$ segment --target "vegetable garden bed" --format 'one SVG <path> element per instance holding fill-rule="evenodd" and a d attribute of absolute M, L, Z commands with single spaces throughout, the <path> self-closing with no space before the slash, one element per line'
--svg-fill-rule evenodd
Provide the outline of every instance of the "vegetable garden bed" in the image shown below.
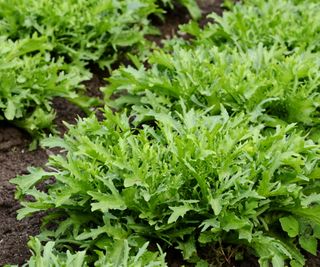
<path fill-rule="evenodd" d="M 16 219 L 16 213 L 20 206 L 18 201 L 14 197 L 15 187 L 9 181 L 16 176 L 27 173 L 27 168 L 31 166 L 44 166 L 47 161 L 48 156 L 55 152 L 38 147 L 34 151 L 29 151 L 29 146 L 33 139 L 24 131 L 6 122 L 0 122 L 0 160 L 1 164 L 0 173 L 0 266 L 7 264 L 22 264 L 31 256 L 27 244 L 30 236 L 38 235 L 42 217 L 42 213 L 20 221 Z M 160 29 L 161 35 L 150 37 L 161 46 L 161 40 L 172 37 L 177 31 L 179 25 L 188 22 L 190 16 L 185 8 L 179 5 L 173 10 L 167 10 L 164 21 L 157 19 L 154 22 L 155 27 Z M 85 116 L 84 112 L 79 108 L 62 98 L 54 100 L 54 108 L 57 113 L 57 117 L 54 123 L 58 125 L 58 130 L 62 134 L 67 130 L 62 121 L 74 124 L 79 116 Z M 87 90 L 89 95 L 96 97 L 101 95 L 99 88 L 105 84 L 104 78 L 106 78 L 108 71 L 103 71 L 97 66 L 92 66 L 93 78 L 85 84 Z M 213 11 L 217 12 L 221 14 L 222 8 L 220 5 L 222 1 L 208 1 L 205 5 L 201 2 L 203 15 L 205 15 Z M 176 262 L 176 255 L 174 254 L 171 261 Z M 114 69 L 118 64 L 116 62 Z"/>
<path fill-rule="evenodd" d="M 214 11 L 221 16 L 221 1 L 199 1 L 203 15 L 199 19 L 199 11 L 192 0 L 181 0 L 173 10 L 172 1 L 162 0 L 156 3 L 152 0 L 122 1 L 79 1 L 76 6 L 69 0 L 56 5 L 50 1 L 51 14 L 45 1 L 30 1 L 29 7 L 21 0 L 15 0 L 15 5 L 6 0 L 0 0 L 0 241 L 0 264 L 23 264 L 28 261 L 30 266 L 241 266 L 319 266 L 318 243 L 320 236 L 320 186 L 319 182 L 320 156 L 319 136 L 320 44 L 320 4 L 312 0 L 246 0 L 236 5 L 227 0 L 225 6 L 231 9 L 221 17 L 216 15 L 204 16 Z M 185 24 L 180 38 L 174 37 L 180 24 Z M 201 22 L 189 22 L 192 16 Z M 161 36 L 153 35 L 159 29 Z M 27 247 L 28 239 L 32 254 Z"/>

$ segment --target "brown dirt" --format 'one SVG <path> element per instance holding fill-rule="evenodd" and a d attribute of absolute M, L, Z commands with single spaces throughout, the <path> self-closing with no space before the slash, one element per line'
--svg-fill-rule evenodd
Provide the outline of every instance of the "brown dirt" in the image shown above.
<path fill-rule="evenodd" d="M 29 236 L 37 234 L 40 220 L 38 215 L 18 222 L 16 219 L 16 211 L 19 207 L 19 205 L 14 199 L 14 194 L 15 188 L 8 181 L 17 175 L 26 173 L 27 167 L 43 165 L 45 163 L 47 156 L 45 151 L 40 149 L 36 151 L 28 152 L 27 147 L 29 140 L 26 134 L 15 128 L 8 125 L 0 125 L 0 199 L 0 267 L 7 263 L 22 264 L 28 255 L 28 251 L 26 248 L 26 243 Z"/>
<path fill-rule="evenodd" d="M 175 35 L 179 35 L 179 25 L 187 23 L 191 18 L 187 11 L 184 7 L 180 5 L 176 5 L 176 7 L 172 10 L 169 9 L 165 15 L 165 19 L 163 21 L 157 17 L 152 17 L 151 19 L 154 25 L 159 29 L 161 34 L 158 36 L 148 36 L 148 40 L 156 42 L 160 47 L 162 40 L 171 38 Z M 215 12 L 218 14 L 222 14 L 223 10 L 222 3 L 225 1 L 221 0 L 197 0 L 199 6 L 200 6 L 202 13 L 202 17 L 199 23 L 203 26 L 205 24 L 210 21 L 206 17 L 209 13 Z"/>

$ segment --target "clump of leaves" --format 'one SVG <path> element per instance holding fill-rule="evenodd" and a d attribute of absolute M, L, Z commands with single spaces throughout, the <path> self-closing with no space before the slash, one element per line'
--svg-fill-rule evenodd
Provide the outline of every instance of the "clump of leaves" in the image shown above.
<path fill-rule="evenodd" d="M 103 89 L 106 101 L 112 106 L 119 109 L 130 106 L 133 110 L 132 114 L 136 115 L 135 109 L 141 106 L 152 106 L 155 96 L 161 96 L 161 103 L 172 110 L 178 109 L 176 102 L 183 97 L 188 107 L 196 107 L 201 109 L 214 106 L 212 110 L 213 114 L 219 114 L 221 103 L 232 113 L 243 111 L 251 115 L 253 120 L 257 120 L 272 125 L 290 123 L 300 123 L 308 132 L 311 127 L 318 127 L 320 75 L 319 47 L 320 35 L 320 21 L 317 15 L 320 11 L 319 1 L 301 1 L 249 0 L 239 4 L 235 4 L 231 11 L 225 12 L 223 17 L 211 14 L 216 23 L 207 25 L 203 30 L 194 22 L 181 28 L 185 31 L 195 36 L 195 40 L 187 41 L 177 38 L 166 43 L 166 47 L 151 54 L 148 61 L 148 68 L 137 62 L 135 67 L 120 68 L 113 73 L 112 77 L 108 79 L 110 85 Z M 126 96 L 110 101 L 110 96 L 120 95 L 124 91 Z"/>
<path fill-rule="evenodd" d="M 156 266 L 163 267 L 167 266 L 164 259 L 165 254 L 155 252 L 151 252 L 147 250 L 148 243 L 146 243 L 139 248 L 137 255 L 130 255 L 130 248 L 128 244 L 128 240 L 124 240 L 116 243 L 112 246 L 108 247 L 108 254 L 101 253 L 97 252 L 100 258 L 95 262 L 95 266 L 112 267 L 117 266 L 122 267 L 149 267 Z M 22 266 L 35 267 L 43 267 L 47 266 L 54 267 L 85 267 L 90 266 L 87 263 L 85 250 L 77 252 L 73 254 L 68 250 L 67 252 L 59 252 L 54 248 L 55 244 L 53 241 L 49 241 L 43 246 L 38 238 L 31 237 L 30 241 L 27 243 L 32 250 L 32 255 L 28 262 Z"/>
<path fill-rule="evenodd" d="M 168 52 L 164 50 L 155 51 L 149 58 L 149 69 L 142 65 L 136 67 L 123 67 L 115 71 L 107 81 L 111 82 L 103 89 L 106 101 L 112 106 L 119 109 L 126 107 L 133 106 L 132 114 L 136 114 L 136 110 L 141 106 L 153 108 L 153 104 L 157 98 L 162 98 L 157 102 L 172 110 L 179 109 L 179 99 L 183 97 L 187 106 L 202 109 L 208 107 L 213 107 L 211 111 L 214 115 L 221 112 L 220 107 L 222 103 L 231 113 L 237 113 L 243 111 L 251 115 L 253 120 L 263 121 L 269 124 L 299 123 L 306 127 L 319 125 L 319 108 L 320 68 L 319 53 L 304 52 L 290 53 L 286 49 L 275 46 L 267 48 L 261 44 L 256 47 L 242 52 L 235 48 L 226 49 L 222 51 L 217 47 L 205 44 L 190 48 L 182 46 L 179 43 L 173 46 L 173 50 Z M 110 97 L 125 90 L 126 95 L 110 101 Z M 138 112 L 141 117 L 142 112 Z"/>
<path fill-rule="evenodd" d="M 16 177 L 12 182 L 17 185 L 17 196 L 22 202 L 23 207 L 19 212 L 19 219 L 39 211 L 50 211 L 45 221 L 51 225 L 41 236 L 42 240 L 55 240 L 57 252 L 66 249 L 86 250 L 87 260 L 96 261 L 101 253 L 109 255 L 112 247 L 127 240 L 131 253 L 136 254 L 143 243 L 150 241 L 161 244 L 164 252 L 169 245 L 180 249 L 185 260 L 204 263 L 198 256 L 198 251 L 203 246 L 223 241 L 230 244 L 241 244 L 258 257 L 261 266 L 283 266 L 289 261 L 291 266 L 304 266 L 304 260 L 299 248 L 316 253 L 320 222 L 319 211 L 319 179 L 320 146 L 299 133 L 293 124 L 285 126 L 269 127 L 262 124 L 255 125 L 249 122 L 251 118 L 241 113 L 231 118 L 222 106 L 222 115 L 209 115 L 209 111 L 187 110 L 182 101 L 181 112 L 167 112 L 149 111 L 149 115 L 155 119 L 154 127 L 143 124 L 134 129 L 125 113 L 114 115 L 111 111 L 105 110 L 105 120 L 99 122 L 94 116 L 80 121 L 77 126 L 72 126 L 64 139 L 51 138 L 44 141 L 44 145 L 63 147 L 66 155 L 51 156 L 46 170 L 36 168 L 30 169 L 30 175 Z M 47 192 L 39 191 L 35 186 L 53 176 L 57 181 L 47 187 Z M 23 200 L 27 195 L 32 196 L 33 202 Z M 56 227 L 51 226 L 56 220 Z"/>
<path fill-rule="evenodd" d="M 214 23 L 209 23 L 202 32 L 196 23 L 192 22 L 188 25 L 183 27 L 183 30 L 196 37 L 201 44 L 205 40 L 220 46 L 236 46 L 241 50 L 245 50 L 256 46 L 260 43 L 269 47 L 276 44 L 285 47 L 289 50 L 309 50 L 316 52 L 320 52 L 320 18 L 318 14 L 320 13 L 320 3 L 316 0 L 245 0 L 240 3 L 235 4 L 230 11 L 225 11 L 222 17 L 214 13 L 208 16 L 214 20 Z"/>
<path fill-rule="evenodd" d="M 63 97 L 87 110 L 96 100 L 85 97 L 80 92 L 83 88 L 81 82 L 90 78 L 88 73 L 80 68 L 71 66 L 64 63 L 62 58 L 55 59 L 50 56 L 49 52 L 51 48 L 44 37 L 34 37 L 14 42 L 2 37 L 0 39 L 0 120 L 6 120 L 26 130 L 33 135 L 39 134 L 42 129 L 52 129 L 52 122 L 55 116 L 51 103 L 54 97 Z"/>
<path fill-rule="evenodd" d="M 125 51 L 129 48 L 136 49 L 142 48 L 146 45 L 146 41 L 143 35 L 157 33 L 155 29 L 151 27 L 148 18 L 149 15 L 156 14 L 160 15 L 163 11 L 158 8 L 155 0 L 93 0 L 89 1 L 85 0 L 76 1 L 72 0 L 60 0 L 56 1 L 38 0 L 25 1 L 23 0 L 0 0 L 0 34 L 4 34 L 13 39 L 17 39 L 27 37 L 35 33 L 41 36 L 45 36 L 53 47 L 54 52 L 76 62 L 81 61 L 91 61 L 98 62 L 102 68 L 109 65 L 121 56 L 121 51 Z M 196 3 L 194 0 L 184 1 L 192 10 L 196 9 Z M 164 1 L 170 3 L 173 1 Z"/>

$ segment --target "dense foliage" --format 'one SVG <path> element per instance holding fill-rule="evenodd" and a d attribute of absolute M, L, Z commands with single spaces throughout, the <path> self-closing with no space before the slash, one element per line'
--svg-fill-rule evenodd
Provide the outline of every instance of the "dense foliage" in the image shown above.
<path fill-rule="evenodd" d="M 319 53 L 312 53 L 308 50 L 301 53 L 287 53 L 287 50 L 275 46 L 268 48 L 259 45 L 254 48 L 241 52 L 234 48 L 221 51 L 215 46 L 200 45 L 192 49 L 181 47 L 177 44 L 173 48 L 173 52 L 157 51 L 152 54 L 149 60 L 151 67 L 147 69 L 142 65 L 137 69 L 131 67 L 118 69 L 109 80 L 111 85 L 104 89 L 106 100 L 113 94 L 126 90 L 127 95 L 109 103 L 117 108 L 133 105 L 134 115 L 139 106 L 151 107 L 155 96 L 162 97 L 160 102 L 164 106 L 169 107 L 173 110 L 179 108 L 178 99 L 183 98 L 187 102 L 187 106 L 200 108 L 213 107 L 212 112 L 218 114 L 222 103 L 232 114 L 243 111 L 251 115 L 253 120 L 260 119 L 271 125 L 296 122 L 300 123 L 306 126 L 314 126 L 319 124 L 319 104 L 320 68 Z M 138 112 L 139 116 L 143 116 L 143 112 Z"/>
<path fill-rule="evenodd" d="M 35 33 L 47 37 L 53 47 L 55 52 L 66 57 L 70 60 L 78 62 L 81 61 L 92 61 L 97 62 L 102 66 L 108 66 L 118 58 L 125 49 L 142 47 L 147 44 L 144 35 L 157 32 L 150 26 L 149 15 L 154 14 L 161 15 L 162 11 L 158 6 L 156 0 L 79 0 L 81 1 L 67 0 L 50 1 L 44 0 L 0 0 L 0 34 L 4 34 L 13 39 L 17 39 L 27 37 Z M 200 15 L 194 0 L 183 1 L 196 16 Z M 173 1 L 165 0 L 163 4 L 172 4 Z"/>
<path fill-rule="evenodd" d="M 224 12 L 223 17 L 217 16 L 215 13 L 209 16 L 214 19 L 215 23 L 208 24 L 202 32 L 194 22 L 183 28 L 188 32 L 196 37 L 201 44 L 205 39 L 224 48 L 224 46 L 235 46 L 240 50 L 244 50 L 257 46 L 260 42 L 265 46 L 270 47 L 277 45 L 285 47 L 290 51 L 298 50 L 303 51 L 308 49 L 314 52 L 319 51 L 320 47 L 320 19 L 319 15 L 320 9 L 320 2 L 317 0 L 267 0 L 263 1 L 259 0 L 243 0 L 244 4 L 238 4 L 234 5 L 231 11 Z"/>
<path fill-rule="evenodd" d="M 3 120 L 9 121 L 26 130 L 33 135 L 38 134 L 41 129 L 48 128 L 52 128 L 52 122 L 54 118 L 54 112 L 51 106 L 51 102 L 54 97 L 63 97 L 85 109 L 89 108 L 95 100 L 78 94 L 79 89 L 83 89 L 79 82 L 90 78 L 90 74 L 80 68 L 69 65 L 64 63 L 62 58 L 55 59 L 50 56 L 50 51 L 51 47 L 47 43 L 45 38 L 40 38 L 34 37 L 30 39 L 25 39 L 14 42 L 1 36 L 0 41 L 0 121 Z"/>
<path fill-rule="evenodd" d="M 116 242 L 107 247 L 108 253 L 106 254 L 96 251 L 99 257 L 99 259 L 95 262 L 95 266 L 112 267 L 117 266 L 140 267 L 154 267 L 152 266 L 162 267 L 166 266 L 165 261 L 164 254 L 153 253 L 147 250 L 149 243 L 141 244 L 141 247 L 137 249 L 137 255 L 130 255 L 130 248 L 127 240 L 120 240 L 122 241 Z M 44 247 L 38 239 L 32 237 L 28 244 L 32 251 L 32 255 L 28 263 L 23 266 L 36 267 L 73 267 L 88 266 L 85 251 L 77 252 L 73 254 L 69 250 L 61 253 L 54 248 L 55 244 L 53 241 L 48 241 Z"/>
<path fill-rule="evenodd" d="M 50 211 L 45 219 L 42 233 L 29 242 L 34 254 L 28 263 L 34 266 L 43 261 L 52 266 L 70 264 L 104 266 L 166 266 L 164 252 L 173 247 L 181 251 L 185 260 L 198 266 L 209 266 L 200 252 L 215 244 L 239 245 L 258 258 L 260 266 L 289 266 L 296 267 L 305 265 L 304 251 L 316 255 L 320 233 L 320 182 L 319 106 L 320 72 L 319 50 L 320 22 L 317 14 L 320 10 L 319 1 L 279 0 L 249 0 L 234 5 L 222 18 L 212 15 L 218 23 L 208 25 L 202 30 L 194 22 L 181 28 L 195 37 L 191 40 L 175 39 L 150 54 L 147 64 L 135 60 L 135 67 L 122 67 L 114 72 L 104 92 L 107 105 L 118 109 L 118 114 L 106 106 L 103 111 L 105 117 L 99 120 L 94 116 L 80 120 L 76 126 L 71 126 L 64 138 L 51 137 L 43 141 L 44 147 L 62 147 L 62 155 L 51 156 L 46 168 L 30 168 L 30 174 L 16 177 L 12 182 L 17 185 L 17 196 L 22 202 L 19 219 L 40 211 Z"/>
<path fill-rule="evenodd" d="M 90 79 L 90 73 L 84 70 L 84 66 L 89 62 L 99 63 L 103 67 L 108 66 L 127 52 L 135 52 L 142 55 L 144 50 L 139 49 L 147 44 L 144 35 L 156 33 L 155 29 L 151 27 L 149 18 L 151 14 L 160 16 L 164 11 L 158 7 L 158 2 L 154 0 L 127 0 L 123 1 L 107 0 L 55 1 L 39 0 L 0 0 L 0 120 L 7 120 L 26 130 L 33 135 L 38 135 L 42 129 L 53 129 L 52 122 L 55 116 L 51 104 L 52 99 L 57 96 L 65 98 L 88 111 L 88 108 L 98 103 L 95 99 L 91 100 L 78 93 L 83 87 L 80 82 Z M 195 17 L 199 17 L 200 12 L 194 0 L 181 0 L 182 4 L 186 5 Z M 161 4 L 172 6 L 174 2 L 167 0 Z"/>
<path fill-rule="evenodd" d="M 177 109 L 176 103 L 179 98 L 185 99 L 189 107 L 197 107 L 202 108 L 214 106 L 213 113 L 220 112 L 221 103 L 233 114 L 243 110 L 255 119 L 259 119 L 271 125 L 296 122 L 300 123 L 306 127 L 318 125 L 320 73 L 319 49 L 317 46 L 320 42 L 320 19 L 314 14 L 320 12 L 320 4 L 306 1 L 296 4 L 292 1 L 256 1 L 247 1 L 242 5 L 236 5 L 231 12 L 225 12 L 222 18 L 212 15 L 219 24 L 210 24 L 202 31 L 194 22 L 184 27 L 185 30 L 196 35 L 196 39 L 189 42 L 178 40 L 169 41 L 167 49 L 155 51 L 149 58 L 149 69 L 142 64 L 135 67 L 120 68 L 114 72 L 112 77 L 107 80 L 112 84 L 104 89 L 106 101 L 110 102 L 109 97 L 125 90 L 128 94 L 116 101 L 111 101 L 110 105 L 119 108 L 126 106 L 149 106 L 152 101 L 146 92 L 150 92 L 163 97 L 162 102 L 165 106 Z M 296 19 L 290 18 L 295 15 L 300 16 Z"/>
<path fill-rule="evenodd" d="M 51 224 L 56 220 L 57 228 L 53 231 L 46 231 L 43 235 L 58 241 L 56 246 L 60 249 L 72 243 L 87 251 L 95 259 L 106 253 L 118 242 L 128 240 L 132 253 L 138 253 L 139 246 L 151 238 L 157 242 L 164 241 L 163 249 L 166 243 L 181 249 L 185 259 L 198 262 L 197 247 L 209 243 L 222 241 L 233 244 L 244 244 L 252 249 L 259 258 L 261 266 L 268 266 L 268 262 L 283 265 L 285 259 L 290 259 L 295 266 L 303 266 L 304 260 L 295 245 L 298 238 L 301 246 L 312 253 L 316 253 L 316 248 L 312 242 L 316 242 L 320 225 L 319 208 L 319 175 L 320 146 L 302 136 L 293 125 L 270 128 L 263 125 L 251 125 L 247 116 L 240 115 L 230 118 L 224 109 L 222 115 L 212 116 L 192 110 L 181 113 L 165 113 L 153 114 L 157 122 L 156 128 L 144 125 L 142 129 L 132 129 L 127 117 L 106 112 L 106 119 L 100 122 L 94 117 L 80 121 L 76 127 L 72 127 L 64 140 L 55 138 L 46 141 L 46 145 L 63 147 L 68 152 L 66 156 L 52 156 L 49 161 L 49 170 L 33 169 L 30 175 L 18 177 L 12 181 L 19 186 L 18 196 L 31 195 L 34 202 L 22 202 L 23 207 L 18 214 L 20 218 L 42 210 L 52 210 L 46 221 Z M 48 187 L 48 192 L 39 191 L 34 186 L 52 177 L 57 181 Z M 280 233 L 281 225 L 288 234 Z M 304 244 L 307 235 L 309 241 Z"/>

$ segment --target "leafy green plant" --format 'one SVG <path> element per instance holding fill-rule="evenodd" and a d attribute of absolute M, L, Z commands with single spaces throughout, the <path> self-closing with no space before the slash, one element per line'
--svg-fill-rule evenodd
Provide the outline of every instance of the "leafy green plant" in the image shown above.
<path fill-rule="evenodd" d="M 208 266 L 199 251 L 217 244 L 240 245 L 259 259 L 260 266 L 305 266 L 303 250 L 316 255 L 320 233 L 320 199 L 319 94 L 320 82 L 318 1 L 283 0 L 278 1 L 246 0 L 243 5 L 236 4 L 222 19 L 214 16 L 219 24 L 206 26 L 202 31 L 194 22 L 181 29 L 195 36 L 194 40 L 175 39 L 151 54 L 146 68 L 139 60 L 134 60 L 135 67 L 124 67 L 114 72 L 107 87 L 103 89 L 107 104 L 122 111 L 116 115 L 108 107 L 104 109 L 105 119 L 99 120 L 94 116 L 80 120 L 76 126 L 71 126 L 64 138 L 53 137 L 43 140 L 43 146 L 62 148 L 62 155 L 51 155 L 46 168 L 29 168 L 30 174 L 17 177 L 11 181 L 18 186 L 16 196 L 21 202 L 18 220 L 43 210 L 47 212 L 41 234 L 29 243 L 34 253 L 29 263 L 42 262 L 61 265 L 77 260 L 84 266 L 166 266 L 163 251 L 173 247 L 181 251 L 185 261 L 203 266 Z"/>
<path fill-rule="evenodd" d="M 218 114 L 222 103 L 231 114 L 243 111 L 251 115 L 253 121 L 260 121 L 269 125 L 292 123 L 299 123 L 308 131 L 313 127 L 311 131 L 315 139 L 319 139 L 316 130 L 319 125 L 318 117 L 320 76 L 319 45 L 320 22 L 315 14 L 320 10 L 319 2 L 315 1 L 273 1 L 248 0 L 240 4 L 235 4 L 231 11 L 224 13 L 223 17 L 211 14 L 216 23 L 207 25 L 202 31 L 194 21 L 181 29 L 195 36 L 195 40 L 187 41 L 176 38 L 167 42 L 164 49 L 155 51 L 149 56 L 147 68 L 142 64 L 136 62 L 135 67 L 123 67 L 113 72 L 108 85 L 102 89 L 105 94 L 105 99 L 108 104 L 118 109 L 125 107 L 131 107 L 131 115 L 139 116 L 142 121 L 149 119 L 140 112 L 135 111 L 141 106 L 153 108 L 154 98 L 161 95 L 161 104 L 172 110 L 181 109 L 177 103 L 181 97 L 185 100 L 187 106 L 200 108 L 213 107 L 212 114 Z M 114 101 L 114 95 L 126 95 L 119 98 Z"/>
<path fill-rule="evenodd" d="M 90 74 L 79 67 L 71 66 L 64 63 L 62 58 L 55 59 L 50 56 L 50 52 L 51 48 L 44 37 L 35 37 L 14 42 L 6 39 L 5 37 L 0 37 L 0 120 L 6 120 L 26 130 L 33 135 L 38 135 L 42 129 L 52 129 L 52 122 L 55 116 L 51 103 L 54 97 L 63 97 L 76 104 L 86 110 L 97 101 L 94 98 L 90 99 L 81 94 L 83 87 L 80 83 L 90 78 Z"/>
<path fill-rule="evenodd" d="M 187 106 L 202 109 L 208 107 L 213 107 L 211 111 L 214 115 L 219 113 L 221 104 L 225 106 L 231 113 L 237 113 L 243 111 L 251 115 L 252 120 L 259 121 L 272 125 L 290 123 L 299 123 L 306 127 L 319 125 L 319 108 L 320 68 L 319 53 L 311 53 L 310 51 L 291 53 L 284 49 L 277 46 L 267 48 L 260 45 L 241 53 L 235 48 L 220 51 L 218 47 L 210 47 L 205 44 L 190 48 L 182 46 L 178 43 L 174 46 L 172 51 L 159 50 L 154 52 L 149 59 L 150 68 L 146 68 L 142 65 L 137 68 L 131 67 L 123 67 L 115 71 L 107 81 L 111 82 L 103 89 L 106 101 L 112 106 L 119 109 L 124 107 L 133 106 L 132 114 L 140 116 L 142 120 L 148 119 L 140 112 L 136 112 L 139 106 L 149 107 L 154 110 L 153 104 L 158 95 L 163 99 L 157 102 L 172 110 L 179 109 L 179 99 L 183 97 Z M 111 96 L 119 94 L 123 91 L 127 92 L 125 96 L 110 100 Z"/>
<path fill-rule="evenodd" d="M 99 252 L 99 259 L 95 262 L 95 266 L 100 267 L 112 267 L 116 266 L 139 267 L 166 266 L 164 259 L 164 254 L 157 255 L 159 253 L 147 251 L 148 243 L 145 243 L 138 251 L 137 255 L 130 255 L 130 248 L 127 240 L 122 241 L 109 247 L 107 254 Z M 37 267 L 84 267 L 89 265 L 86 262 L 86 251 L 81 251 L 74 254 L 70 253 L 70 251 L 62 252 L 55 250 L 55 243 L 51 241 L 48 242 L 43 246 L 38 238 L 32 237 L 28 243 L 29 247 L 32 249 L 33 254 L 27 263 L 22 266 Z"/>
<path fill-rule="evenodd" d="M 318 53 L 320 49 L 320 18 L 318 14 L 320 13 L 320 5 L 319 1 L 307 0 L 244 0 L 242 4 L 238 3 L 234 5 L 231 11 L 225 11 L 222 17 L 214 13 L 208 16 L 213 19 L 216 23 L 209 23 L 202 32 L 198 25 L 193 22 L 181 28 L 186 32 L 195 36 L 201 44 L 204 40 L 213 43 L 222 47 L 227 46 L 235 46 L 240 50 L 245 50 L 256 46 L 260 43 L 268 47 L 278 45 L 285 47 L 289 50 L 310 50 Z"/>
<path fill-rule="evenodd" d="M 109 65 L 121 56 L 121 52 L 126 52 L 130 46 L 133 50 L 145 47 L 147 45 L 143 35 L 157 33 L 157 31 L 149 25 L 148 16 L 152 14 L 161 14 L 162 10 L 157 7 L 155 0 L 90 0 L 92 1 L 82 0 L 78 1 L 70 0 L 49 1 L 45 0 L 0 0 L 0 34 L 6 35 L 15 40 L 16 39 L 27 37 L 35 33 L 47 37 L 48 41 L 53 47 L 55 53 L 62 55 L 75 62 L 84 61 L 86 62 L 91 61 L 98 62 L 102 68 Z M 196 9 L 196 4 L 194 0 L 184 1 L 192 10 Z M 165 1 L 170 3 L 173 1 Z"/>
<path fill-rule="evenodd" d="M 54 249 L 54 242 L 49 242 L 43 247 L 41 243 L 37 238 L 32 237 L 28 243 L 29 247 L 32 249 L 33 253 L 27 264 L 23 266 L 36 267 L 59 267 L 57 266 L 64 267 L 79 267 L 86 266 L 85 259 L 85 251 L 77 252 L 79 253 L 72 254 L 68 251 L 64 253 L 58 253 Z"/>
<path fill-rule="evenodd" d="M 63 147 L 65 155 L 51 156 L 46 170 L 37 168 L 31 169 L 29 175 L 16 177 L 12 182 L 18 186 L 17 196 L 22 202 L 23 207 L 19 212 L 19 219 L 39 211 L 51 211 L 44 222 L 50 227 L 40 235 L 43 240 L 54 240 L 58 251 L 68 248 L 86 250 L 88 258 L 95 262 L 104 249 L 108 254 L 108 247 L 127 240 L 133 254 L 147 241 L 159 243 L 163 250 L 173 246 L 181 250 L 185 260 L 199 263 L 198 250 L 203 246 L 221 241 L 231 244 L 241 244 L 258 257 L 261 266 L 284 266 L 289 259 L 291 266 L 303 266 L 305 260 L 299 251 L 299 247 L 314 252 L 314 245 L 306 241 L 304 233 L 308 231 L 314 238 L 312 242 L 317 242 L 319 223 L 319 176 L 320 146 L 302 136 L 294 125 L 269 127 L 262 124 L 252 125 L 249 117 L 241 113 L 231 118 L 222 106 L 222 115 L 211 116 L 207 111 L 187 110 L 182 101 L 182 112 L 175 112 L 150 110 L 148 115 L 154 118 L 155 126 L 142 125 L 133 129 L 130 120 L 124 113 L 115 115 L 111 111 L 105 110 L 105 120 L 99 122 L 94 116 L 80 121 L 77 126 L 72 126 L 64 139 L 55 138 L 45 139 L 43 145 Z M 48 185 L 46 192 L 37 189 L 37 185 L 46 181 L 53 176 L 57 182 Z M 24 200 L 27 195 L 32 201 Z"/>

